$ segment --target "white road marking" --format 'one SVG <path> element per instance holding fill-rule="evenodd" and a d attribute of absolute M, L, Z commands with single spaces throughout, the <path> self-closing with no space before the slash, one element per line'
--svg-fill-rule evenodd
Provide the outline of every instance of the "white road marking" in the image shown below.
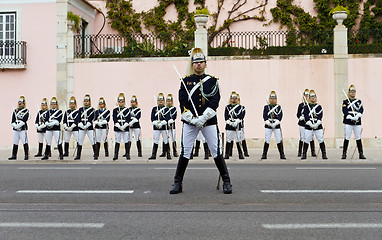
<path fill-rule="evenodd" d="M 15 193 L 24 193 L 43 194 L 62 194 L 60 193 L 69 194 L 129 194 L 134 193 L 134 190 L 19 190 Z"/>
<path fill-rule="evenodd" d="M 382 190 L 259 190 L 263 193 L 382 193 Z"/>
<path fill-rule="evenodd" d="M 299 168 L 295 168 L 298 170 L 374 170 L 377 168 L 359 168 L 343 167 L 344 168 L 336 167 L 338 168 L 332 167 L 301 167 Z"/>
<path fill-rule="evenodd" d="M 7 228 L 102 228 L 104 227 L 104 223 L 58 223 L 30 222 L 10 222 L 8 223 L 0 223 L 0 227 Z"/>
<path fill-rule="evenodd" d="M 262 224 L 263 227 L 267 229 L 326 229 L 328 228 L 332 229 L 334 228 L 338 229 L 351 228 L 382 228 L 382 224 L 366 223 L 320 223 L 318 224 Z"/>
<path fill-rule="evenodd" d="M 89 170 L 93 168 L 89 167 L 20 167 L 17 169 L 24 170 Z"/>

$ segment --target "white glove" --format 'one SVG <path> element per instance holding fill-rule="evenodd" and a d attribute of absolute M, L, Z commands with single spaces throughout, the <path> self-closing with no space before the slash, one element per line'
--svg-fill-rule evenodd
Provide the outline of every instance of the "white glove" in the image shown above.
<path fill-rule="evenodd" d="M 158 122 L 156 126 L 157 128 L 161 128 L 163 125 L 162 121 L 158 121 Z"/>
<path fill-rule="evenodd" d="M 108 124 L 107 123 L 107 120 L 105 119 L 100 122 L 101 126 L 104 125 Z"/>
<path fill-rule="evenodd" d="M 280 121 L 277 119 L 275 119 L 272 125 L 272 128 L 276 128 L 279 124 L 280 126 Z"/>
<path fill-rule="evenodd" d="M 123 131 L 125 131 L 125 130 L 129 125 L 127 122 L 123 125 L 122 125 L 120 129 Z"/>
<path fill-rule="evenodd" d="M 173 124 L 174 122 L 173 118 L 172 120 L 171 118 L 168 122 L 169 125 Z"/>
<path fill-rule="evenodd" d="M 98 123 L 100 122 L 96 120 L 93 122 L 96 126 L 97 125 L 101 127 L 102 126 Z"/>
<path fill-rule="evenodd" d="M 60 124 L 58 120 L 52 120 L 52 126 L 56 126 L 55 125 L 59 126 Z"/>
<path fill-rule="evenodd" d="M 22 122 L 20 122 L 16 125 L 16 129 L 19 130 L 25 125 L 25 123 L 21 121 Z"/>
<path fill-rule="evenodd" d="M 269 120 L 266 120 L 265 123 L 265 125 L 272 127 L 272 125 Z"/>
<path fill-rule="evenodd" d="M 37 130 L 39 127 L 39 126 L 36 122 L 35 127 Z M 13 122 L 12 125 L 13 127 Z"/>
<path fill-rule="evenodd" d="M 359 119 L 360 117 L 361 119 L 362 115 L 361 113 L 357 113 L 355 117 L 354 116 L 355 121 L 358 121 Z"/>
<path fill-rule="evenodd" d="M 40 125 L 37 127 L 37 130 L 41 131 L 42 130 L 46 127 L 46 124 L 44 123 Z"/>
<path fill-rule="evenodd" d="M 63 126 L 66 131 L 68 130 L 68 127 L 66 123 L 64 123 Z"/>
<path fill-rule="evenodd" d="M 348 119 L 352 120 L 353 118 L 354 117 L 350 114 L 349 113 L 346 117 L 346 119 Z"/>
<path fill-rule="evenodd" d="M 67 131 L 72 131 L 73 129 L 76 125 L 74 124 L 75 123 L 71 124 L 71 126 L 67 128 Z"/>
<path fill-rule="evenodd" d="M 233 128 L 237 128 L 237 124 L 238 125 L 236 121 L 233 121 L 231 125 Z"/>
<path fill-rule="evenodd" d="M 167 121 L 163 120 L 161 122 L 162 127 L 163 125 L 164 127 L 167 123 Z"/>
<path fill-rule="evenodd" d="M 184 122 L 190 123 L 193 118 L 193 113 L 192 115 L 191 111 L 186 111 L 182 114 L 181 119 L 181 120 L 186 121 Z"/>
<path fill-rule="evenodd" d="M 306 126 L 307 125 L 312 128 L 313 128 L 313 124 L 310 120 L 306 122 Z"/>
<path fill-rule="evenodd" d="M 232 127 L 233 127 L 234 122 L 230 121 L 232 120 L 227 120 L 226 123 L 228 125 Z"/>
<path fill-rule="evenodd" d="M 238 125 L 243 121 L 240 119 L 235 119 L 235 123 Z"/>
<path fill-rule="evenodd" d="M 302 115 L 299 117 L 299 121 L 304 121 L 305 117 L 304 119 L 304 115 Z"/>
<path fill-rule="evenodd" d="M 115 127 L 118 127 L 116 128 L 121 129 L 121 126 L 119 122 L 118 121 L 115 125 Z"/>
<path fill-rule="evenodd" d="M 159 122 L 158 120 L 154 120 L 152 123 L 153 126 L 157 126 Z"/>
<path fill-rule="evenodd" d="M 137 122 L 138 122 L 138 119 L 134 117 L 133 117 L 131 121 L 129 123 L 130 128 L 131 127 Z"/>
<path fill-rule="evenodd" d="M 84 126 L 84 130 L 87 130 L 92 124 L 90 122 L 86 122 L 88 123 Z"/>
<path fill-rule="evenodd" d="M 216 111 L 215 111 L 211 108 L 208 107 L 203 113 L 203 115 L 199 117 L 199 119 L 196 124 L 195 126 L 199 128 L 202 128 L 203 126 L 207 121 L 215 116 L 216 116 Z"/>
<path fill-rule="evenodd" d="M 84 129 L 84 126 L 82 122 L 81 121 L 78 125 L 79 128 Z"/>

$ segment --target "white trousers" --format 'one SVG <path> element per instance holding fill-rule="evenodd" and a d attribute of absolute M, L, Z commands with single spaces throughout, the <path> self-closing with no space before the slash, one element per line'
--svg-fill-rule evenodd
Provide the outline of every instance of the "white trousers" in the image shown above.
<path fill-rule="evenodd" d="M 200 129 L 194 126 L 184 123 L 183 122 L 182 133 L 181 149 L 181 153 L 185 158 L 189 159 L 190 158 L 194 142 L 199 132 L 200 131 L 201 131 L 206 140 L 207 144 L 214 159 L 215 158 L 219 155 L 222 154 L 221 143 L 219 136 L 219 133 L 217 125 L 212 125 L 204 127 Z"/>
<path fill-rule="evenodd" d="M 81 147 L 82 146 L 85 138 L 85 135 L 87 135 L 92 145 L 96 144 L 95 143 L 95 141 L 94 130 L 79 130 L 78 137 L 78 143 Z"/>
<path fill-rule="evenodd" d="M 324 142 L 324 136 L 323 129 L 315 130 L 309 130 L 305 129 L 305 134 L 304 132 L 305 137 L 304 138 L 304 142 L 309 144 L 313 139 L 313 134 L 314 134 L 318 142 L 320 143 Z"/>
<path fill-rule="evenodd" d="M 243 128 L 239 130 L 238 131 L 239 139 L 240 141 L 244 141 L 245 139 L 244 129 Z"/>
<path fill-rule="evenodd" d="M 236 141 L 234 142 L 238 142 L 240 141 L 240 137 L 239 132 L 231 130 L 226 130 L 226 140 L 229 144 L 230 143 L 234 140 Z"/>
<path fill-rule="evenodd" d="M 153 137 L 153 141 L 155 144 L 159 144 L 160 136 L 161 134 L 162 136 L 163 141 L 166 145 L 168 142 L 168 134 L 167 130 L 154 130 Z"/>
<path fill-rule="evenodd" d="M 37 135 L 39 144 L 40 143 L 43 143 L 44 142 L 45 134 L 44 132 L 40 133 L 38 131 Z"/>
<path fill-rule="evenodd" d="M 265 128 L 265 142 L 269 144 L 271 140 L 272 132 L 274 133 L 274 136 L 277 144 L 281 143 L 282 139 L 281 134 L 281 129 L 273 129 Z"/>
<path fill-rule="evenodd" d="M 78 139 L 79 133 L 78 131 L 65 131 L 64 134 L 64 141 L 65 143 L 69 143 L 72 135 L 73 135 L 76 142 L 77 143 L 78 143 Z"/>
<path fill-rule="evenodd" d="M 95 129 L 96 142 L 99 143 L 103 142 L 101 143 L 107 142 L 108 129 Z"/>
<path fill-rule="evenodd" d="M 171 142 L 175 142 L 176 140 L 176 130 L 174 129 L 169 129 L 168 132 L 168 134 L 171 140 Z"/>
<path fill-rule="evenodd" d="M 61 131 L 57 130 L 53 131 L 47 130 L 45 136 L 46 140 L 46 144 L 50 146 L 52 145 L 52 142 L 53 136 L 55 140 L 57 145 L 60 145 L 62 140 L 61 139 Z"/>
<path fill-rule="evenodd" d="M 346 140 L 350 140 L 352 132 L 354 132 L 355 141 L 356 140 L 360 140 L 361 138 L 362 126 L 360 125 L 349 125 L 345 124 L 345 128 L 344 132 L 345 134 L 345 138 Z"/>
<path fill-rule="evenodd" d="M 303 126 L 299 126 L 300 140 L 300 141 L 304 141 L 305 137 L 305 127 Z"/>
<path fill-rule="evenodd" d="M 132 138 L 134 134 L 135 141 L 139 141 L 140 139 L 140 133 L 141 129 L 139 128 L 130 128 L 130 136 L 129 140 L 131 143 L 132 139 Z"/>
<path fill-rule="evenodd" d="M 15 131 L 14 129 L 13 134 L 13 143 L 14 145 L 18 145 L 18 144 L 21 139 L 22 144 L 24 144 L 28 143 L 27 138 L 27 134 L 26 130 L 19 131 Z"/>
<path fill-rule="evenodd" d="M 206 143 L 206 140 L 203 135 L 201 131 L 200 130 L 197 136 L 196 140 L 201 141 L 203 144 Z"/>
<path fill-rule="evenodd" d="M 123 138 L 124 143 L 128 143 L 130 140 L 130 135 L 129 131 L 125 131 L 127 132 L 115 132 L 115 141 L 116 143 L 120 143 L 121 142 L 121 138 Z"/>

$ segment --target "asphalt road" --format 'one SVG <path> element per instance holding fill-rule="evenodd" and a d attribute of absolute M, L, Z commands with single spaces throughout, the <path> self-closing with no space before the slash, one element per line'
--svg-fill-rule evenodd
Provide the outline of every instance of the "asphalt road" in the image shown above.
<path fill-rule="evenodd" d="M 216 189 L 218 174 L 213 163 L 190 163 L 184 179 L 184 192 L 177 195 L 169 194 L 176 165 L 174 161 L 169 164 L 163 163 L 115 164 L 1 164 L 0 169 L 0 239 L 183 239 L 382 239 L 382 164 L 270 164 L 228 163 L 233 185 L 233 194 L 226 195 Z"/>

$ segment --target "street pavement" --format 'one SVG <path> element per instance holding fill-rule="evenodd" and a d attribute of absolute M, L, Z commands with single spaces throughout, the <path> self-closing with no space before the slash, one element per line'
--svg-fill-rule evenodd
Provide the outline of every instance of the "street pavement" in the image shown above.
<path fill-rule="evenodd" d="M 185 175 L 183 193 L 176 195 L 169 194 L 175 171 L 177 159 L 167 160 L 163 158 L 147 162 L 148 153 L 142 158 L 137 157 L 132 149 L 132 160 L 128 161 L 120 157 L 118 161 L 113 162 L 110 157 L 106 159 L 102 157 L 97 161 L 92 161 L 91 150 L 85 150 L 82 161 L 67 160 L 63 161 L 57 160 L 57 153 L 48 161 L 34 160 L 24 161 L 20 150 L 18 161 L 7 161 L 9 151 L 0 150 L 0 239 L 266 239 L 382 239 L 382 157 L 380 149 L 365 149 L 366 160 L 358 160 L 357 152 L 354 159 L 340 160 L 341 150 L 328 149 L 329 161 L 309 157 L 306 162 L 299 160 L 293 150 L 287 149 L 286 154 L 289 160 L 283 161 L 278 158 L 276 149 L 270 149 L 269 159 L 260 162 L 261 149 L 250 149 L 250 157 L 239 161 L 234 153 L 233 157 L 227 161 L 233 185 L 233 194 L 224 195 L 221 190 L 217 190 L 218 174 L 212 159 L 204 161 L 201 157 L 191 160 Z"/>

